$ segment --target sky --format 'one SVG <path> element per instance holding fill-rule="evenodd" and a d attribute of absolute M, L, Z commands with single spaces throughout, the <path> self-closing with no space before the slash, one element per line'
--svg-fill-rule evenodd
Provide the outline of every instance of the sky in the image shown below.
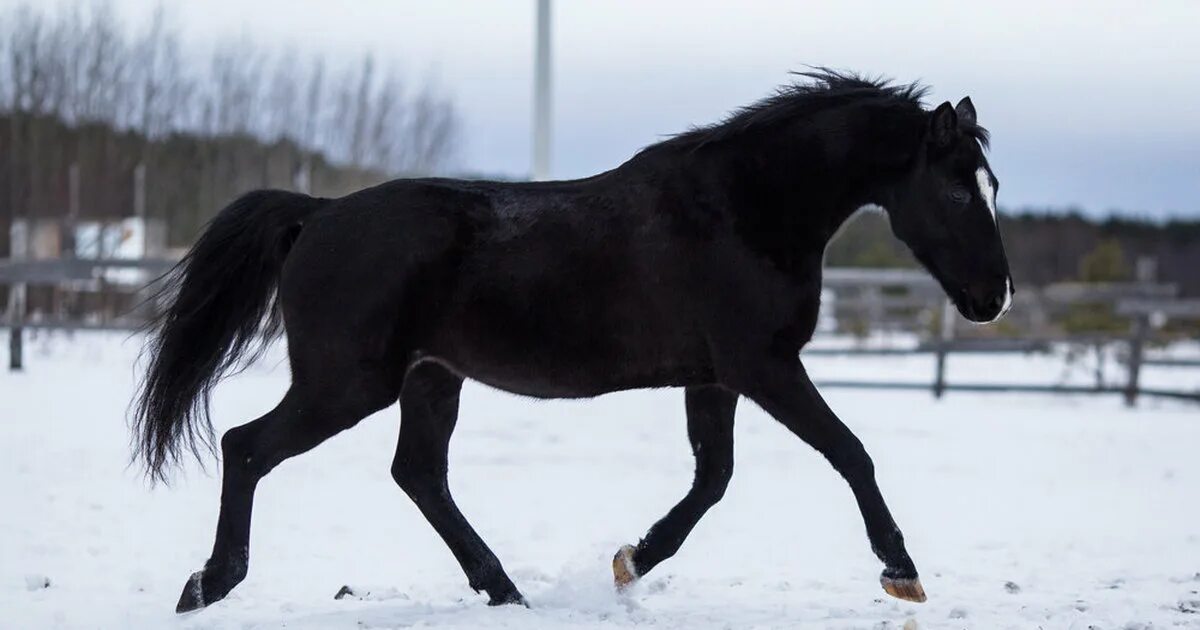
<path fill-rule="evenodd" d="M 1001 181 L 1000 207 L 1077 207 L 1097 216 L 1113 210 L 1148 218 L 1200 217 L 1200 3 L 1190 0 L 981 3 L 943 0 L 915 2 L 841 2 L 674 0 L 553 0 L 554 69 L 553 175 L 562 179 L 584 176 L 615 167 L 643 146 L 691 126 L 716 121 L 731 110 L 766 95 L 804 65 L 822 65 L 932 85 L 929 105 L 971 95 L 982 123 L 993 131 L 991 163 Z M 413 78 L 432 79 L 454 99 L 464 126 L 458 165 L 464 171 L 516 176 L 530 172 L 531 143 L 534 0 L 470 0 L 438 2 L 406 0 L 168 0 L 186 37 L 201 49 L 243 37 L 267 47 L 284 47 L 350 61 L 369 52 Z M 133 24 L 149 16 L 157 3 L 150 0 L 112 0 Z M 1 8 L 19 0 L 0 0 Z"/>

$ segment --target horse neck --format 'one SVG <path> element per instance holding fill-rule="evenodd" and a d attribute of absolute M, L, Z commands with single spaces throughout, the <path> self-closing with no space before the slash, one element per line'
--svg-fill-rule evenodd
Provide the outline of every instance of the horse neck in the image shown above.
<path fill-rule="evenodd" d="M 743 142 L 733 142 L 711 153 L 717 178 L 727 186 L 730 211 L 734 214 L 736 227 L 751 244 L 785 267 L 821 259 L 828 243 L 850 216 L 865 205 L 886 205 L 888 191 L 901 171 L 898 159 L 890 169 L 877 158 L 883 155 L 901 155 L 903 147 L 879 147 L 879 138 L 868 129 L 856 130 L 842 128 L 836 138 L 824 137 L 817 131 L 806 137 L 763 134 Z"/>

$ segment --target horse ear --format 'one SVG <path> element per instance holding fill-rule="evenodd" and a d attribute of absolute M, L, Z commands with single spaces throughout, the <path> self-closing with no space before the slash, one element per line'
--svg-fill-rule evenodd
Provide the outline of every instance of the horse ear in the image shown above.
<path fill-rule="evenodd" d="M 944 148 L 950 146 L 958 134 L 958 117 L 952 105 L 947 101 L 937 107 L 932 114 L 930 120 L 930 140 L 935 146 Z"/>
<path fill-rule="evenodd" d="M 969 96 L 962 98 L 954 108 L 960 122 L 972 126 L 977 125 L 976 111 Z"/>

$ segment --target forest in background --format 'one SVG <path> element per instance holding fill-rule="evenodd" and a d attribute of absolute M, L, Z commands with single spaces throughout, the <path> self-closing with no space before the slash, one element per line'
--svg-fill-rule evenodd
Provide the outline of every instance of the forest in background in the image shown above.
<path fill-rule="evenodd" d="M 26 3 L 0 12 L 0 257 L 10 254 L 9 228 L 14 220 L 114 218 L 133 215 L 137 196 L 145 216 L 166 221 L 171 245 L 187 244 L 204 221 L 239 192 L 265 186 L 306 189 L 315 194 L 341 194 L 393 175 L 442 173 L 452 166 L 459 125 L 453 103 L 431 82 L 408 83 L 396 70 L 367 55 L 354 65 L 340 66 L 290 49 L 268 50 L 246 38 L 222 42 L 209 52 L 188 49 L 165 4 L 139 29 L 123 24 L 109 3 L 76 4 L 55 14 Z M 73 186 L 80 197 L 76 216 L 68 216 Z"/>

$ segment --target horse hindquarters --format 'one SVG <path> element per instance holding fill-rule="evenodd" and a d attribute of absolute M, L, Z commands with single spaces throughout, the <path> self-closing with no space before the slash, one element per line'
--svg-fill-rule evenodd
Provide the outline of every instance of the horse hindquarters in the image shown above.
<path fill-rule="evenodd" d="M 345 389 L 321 389 L 294 384 L 274 409 L 258 419 L 227 431 L 222 438 L 223 468 L 221 502 L 213 549 L 203 569 L 193 574 L 185 585 L 176 608 L 177 613 L 201 608 L 224 598 L 247 575 L 249 556 L 249 540 L 253 500 L 257 483 L 276 466 L 287 459 L 310 450 L 334 435 L 353 426 L 368 415 L 391 404 L 394 399 L 391 388 L 370 372 L 343 372 Z"/>
<path fill-rule="evenodd" d="M 303 453 L 396 401 L 403 382 L 402 361 L 381 362 L 371 348 L 375 340 L 386 337 L 382 332 L 353 326 L 347 327 L 345 323 L 365 316 L 351 300 L 339 301 L 336 292 L 313 303 L 310 292 L 297 292 L 286 276 L 279 295 L 287 326 L 288 349 L 293 381 L 282 401 L 269 413 L 249 423 L 226 431 L 222 439 L 223 469 L 221 503 L 213 550 L 204 568 L 189 579 L 177 604 L 177 613 L 204 607 L 225 597 L 247 574 L 252 506 L 257 483 L 281 462 Z"/>
<path fill-rule="evenodd" d="M 394 403 L 401 390 L 413 337 L 401 324 L 416 321 L 410 316 L 397 321 L 413 266 L 401 260 L 387 266 L 391 273 L 379 273 L 388 242 L 381 237 L 373 246 L 352 237 L 363 212 L 352 207 L 307 222 L 292 245 L 280 272 L 278 300 L 286 330 L 293 384 L 277 407 L 257 420 L 228 431 L 222 439 L 223 471 L 221 506 L 213 549 L 205 568 L 193 575 L 184 587 L 176 611 L 183 612 L 206 606 L 222 598 L 246 576 L 252 505 L 257 482 L 280 463 L 313 448 L 334 435 L 353 426 L 367 416 Z M 409 314 L 421 309 L 408 307 Z M 395 256 L 406 256 L 402 248 Z"/>

